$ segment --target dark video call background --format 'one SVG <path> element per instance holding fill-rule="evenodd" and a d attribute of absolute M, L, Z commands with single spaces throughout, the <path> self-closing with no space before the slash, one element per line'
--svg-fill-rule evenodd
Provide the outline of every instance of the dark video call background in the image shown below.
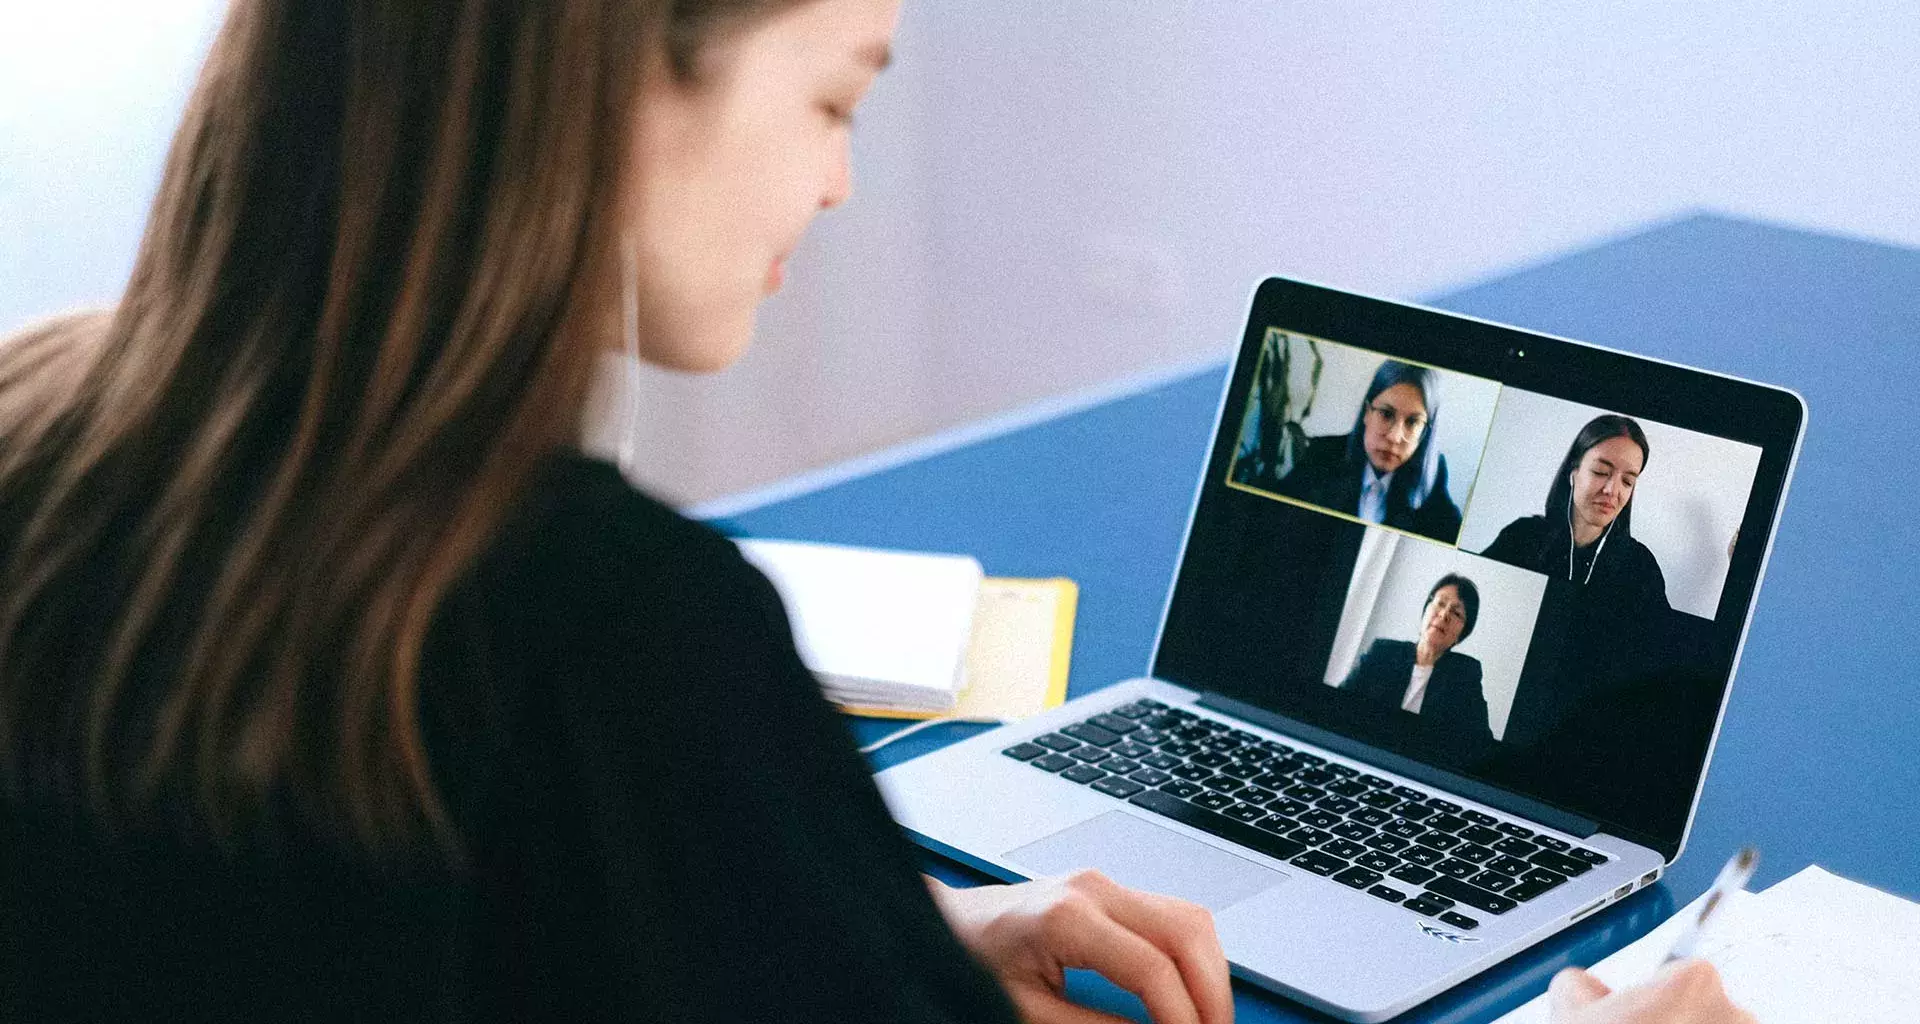
<path fill-rule="evenodd" d="M 1210 480 L 1189 538 L 1155 671 L 1173 681 L 1243 701 L 1611 824 L 1634 838 L 1680 835 L 1723 695 L 1731 648 L 1726 624 L 1741 615 L 1735 600 L 1714 611 L 1760 454 L 1753 446 L 1637 418 L 1651 449 L 1631 500 L 1632 534 L 1666 577 L 1666 593 L 1649 597 L 1645 573 L 1633 576 L 1494 561 L 1481 553 L 1513 518 L 1544 515 L 1550 484 L 1579 427 L 1598 409 L 1442 370 L 1432 437 L 1447 437 L 1448 498 L 1460 512 L 1454 526 L 1389 529 L 1301 496 L 1333 493 L 1295 486 L 1254 461 L 1263 376 L 1257 368 L 1243 400 L 1225 411 L 1222 428 L 1236 434 L 1225 480 Z M 1428 588 L 1446 571 L 1466 576 L 1480 591 L 1479 621 L 1452 651 L 1478 664 L 1490 721 L 1482 728 L 1433 710 L 1439 671 L 1420 715 L 1399 710 L 1405 676 L 1389 699 L 1364 698 L 1340 684 L 1374 641 L 1415 641 Z M 1280 334 L 1277 344 L 1292 347 L 1294 387 L 1305 387 L 1309 355 L 1323 364 L 1311 416 L 1295 417 L 1296 433 L 1330 448 L 1340 440 L 1332 431 L 1358 430 L 1366 383 L 1387 356 L 1325 340 Z M 1608 538 L 1598 570 L 1627 555 L 1624 536 Z M 1447 422 L 1450 411 L 1476 422 Z"/>

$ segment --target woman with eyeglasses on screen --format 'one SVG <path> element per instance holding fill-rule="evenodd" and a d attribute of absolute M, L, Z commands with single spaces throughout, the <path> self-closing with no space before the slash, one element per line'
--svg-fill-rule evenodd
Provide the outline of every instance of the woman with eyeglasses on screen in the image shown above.
<path fill-rule="evenodd" d="M 1276 485 L 1282 495 L 1447 543 L 1456 541 L 1461 524 L 1461 513 L 1448 492 L 1446 461 L 1435 442 L 1435 424 L 1440 413 L 1439 375 L 1429 368 L 1388 359 L 1375 373 L 1356 412 L 1353 428 L 1346 434 L 1312 438 L 1296 465 Z"/>
<path fill-rule="evenodd" d="M 589 377 L 608 350 L 680 370 L 718 369 L 737 359 L 807 222 L 848 195 L 848 119 L 887 57 L 896 0 L 547 0 L 541 3 L 239 0 L 217 40 L 173 146 L 127 290 L 114 310 L 52 321 L 0 347 L 0 1005 L 0 1020 L 1094 1021 L 1111 1019 L 1064 1000 L 1064 969 L 1091 966 L 1139 995 L 1156 1021 L 1219 1024 L 1232 1016 L 1227 966 L 1204 910 L 1090 876 L 956 891 L 924 883 L 847 736 L 797 656 L 777 595 L 723 537 L 630 488 L 615 467 L 578 450 Z M 1568 1021 L 1732 1020 L 1699 965 L 1618 997 L 1577 974 L 1560 983 Z"/>

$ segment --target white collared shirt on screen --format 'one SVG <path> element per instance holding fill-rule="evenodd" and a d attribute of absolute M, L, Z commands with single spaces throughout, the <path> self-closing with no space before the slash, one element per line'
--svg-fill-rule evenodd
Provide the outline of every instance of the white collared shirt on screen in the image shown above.
<path fill-rule="evenodd" d="M 1383 523 L 1386 516 L 1386 496 L 1391 483 L 1392 473 L 1380 475 L 1368 463 L 1363 465 L 1363 486 L 1360 498 L 1358 514 L 1361 519 L 1376 523 Z"/>
<path fill-rule="evenodd" d="M 1433 670 L 1432 666 L 1423 666 L 1416 664 L 1412 668 L 1409 685 L 1401 703 L 1401 709 L 1416 714 L 1420 713 L 1429 681 Z"/>

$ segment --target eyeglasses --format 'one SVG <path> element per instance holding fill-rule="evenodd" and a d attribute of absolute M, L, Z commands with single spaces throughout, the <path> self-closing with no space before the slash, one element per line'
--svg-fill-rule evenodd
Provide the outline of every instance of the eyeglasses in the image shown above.
<path fill-rule="evenodd" d="M 1424 413 L 1411 413 L 1404 415 L 1390 404 L 1374 403 L 1368 406 L 1367 413 L 1372 422 L 1382 430 L 1391 431 L 1398 427 L 1411 436 L 1419 436 L 1425 429 L 1429 421 Z"/>

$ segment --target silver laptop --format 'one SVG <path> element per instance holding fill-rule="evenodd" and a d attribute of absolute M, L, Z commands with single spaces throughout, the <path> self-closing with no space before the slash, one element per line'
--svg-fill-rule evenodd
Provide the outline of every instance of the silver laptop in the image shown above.
<path fill-rule="evenodd" d="M 1658 879 L 1684 846 L 1802 434 L 1805 406 L 1793 392 L 1438 311 L 1273 278 L 1260 284 L 1225 393 L 1148 673 L 885 771 L 876 777 L 895 818 L 925 847 L 1009 881 L 1095 867 L 1122 883 L 1209 906 L 1236 976 L 1350 1021 L 1380 1021 L 1404 1011 Z"/>

